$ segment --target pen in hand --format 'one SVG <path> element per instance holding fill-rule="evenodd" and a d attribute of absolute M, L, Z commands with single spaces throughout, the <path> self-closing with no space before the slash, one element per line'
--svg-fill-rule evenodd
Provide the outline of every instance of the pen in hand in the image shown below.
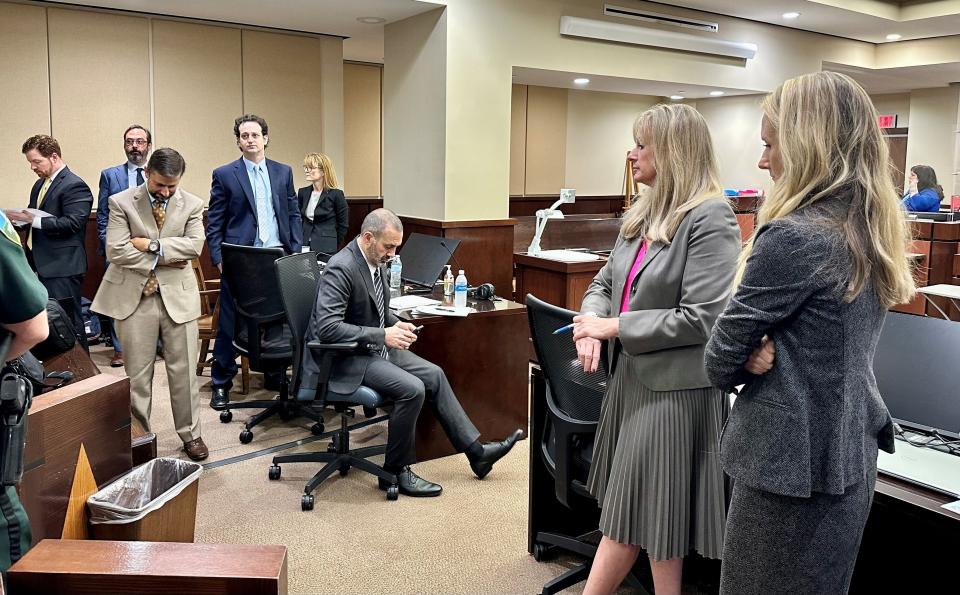
<path fill-rule="evenodd" d="M 572 330 L 574 326 L 574 322 L 569 324 L 562 327 L 558 328 L 551 333 L 555 335 Z"/>

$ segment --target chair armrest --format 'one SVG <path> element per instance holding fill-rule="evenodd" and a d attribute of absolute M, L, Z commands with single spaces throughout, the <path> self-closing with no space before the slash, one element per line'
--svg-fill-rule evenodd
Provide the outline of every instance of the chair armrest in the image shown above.
<path fill-rule="evenodd" d="M 311 341 L 307 343 L 307 347 L 312 351 L 353 351 L 358 349 L 359 345 L 357 342 L 341 343 L 324 343 L 320 341 Z"/>
<path fill-rule="evenodd" d="M 219 289 L 209 289 L 205 290 L 200 290 L 199 293 L 201 295 L 214 295 L 218 296 L 221 292 Z"/>
<path fill-rule="evenodd" d="M 220 288 L 221 284 L 221 279 L 207 279 L 204 281 L 204 285 L 212 289 L 216 289 Z"/>

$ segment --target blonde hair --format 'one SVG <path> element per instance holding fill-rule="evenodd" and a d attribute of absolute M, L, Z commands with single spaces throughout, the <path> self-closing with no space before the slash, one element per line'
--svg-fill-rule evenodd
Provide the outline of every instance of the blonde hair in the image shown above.
<path fill-rule="evenodd" d="M 622 234 L 627 240 L 643 235 L 650 242 L 670 243 L 685 215 L 707 200 L 722 196 L 712 142 L 708 127 L 702 115 L 686 104 L 659 104 L 645 111 L 636 120 L 633 127 L 634 138 L 638 143 L 642 138 L 646 145 L 652 148 L 656 178 L 652 185 L 635 202 L 623 217 Z"/>
<path fill-rule="evenodd" d="M 310 153 L 305 156 L 302 166 L 312 168 L 321 167 L 324 173 L 324 188 L 338 188 L 337 176 L 332 161 L 327 155 L 319 153 Z"/>
<path fill-rule="evenodd" d="M 758 230 L 765 224 L 831 196 L 842 195 L 850 206 L 846 217 L 838 223 L 852 260 L 852 266 L 844 298 L 848 303 L 860 294 L 870 280 L 882 304 L 887 307 L 909 301 L 916 291 L 906 253 L 910 236 L 906 220 L 891 180 L 888 150 L 877 123 L 877 113 L 867 93 L 849 76 L 831 72 L 818 72 L 789 79 L 763 101 L 763 115 L 775 131 L 783 170 L 774 182 L 772 191 L 759 209 L 754 233 L 741 254 L 735 282 L 741 279 Z"/>

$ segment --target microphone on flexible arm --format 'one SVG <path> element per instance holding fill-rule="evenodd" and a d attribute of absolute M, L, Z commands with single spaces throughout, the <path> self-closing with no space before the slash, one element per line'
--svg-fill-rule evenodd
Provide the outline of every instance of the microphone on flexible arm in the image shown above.
<path fill-rule="evenodd" d="M 501 299 L 495 295 L 495 286 L 491 283 L 484 283 L 475 287 L 468 287 L 468 295 L 477 299 L 497 300 Z M 441 239 L 439 243 L 445 248 L 459 270 L 463 270 L 453 253 L 453 252 L 447 245 L 445 241 Z"/>
<path fill-rule="evenodd" d="M 445 249 L 453 260 L 455 265 L 457 266 L 458 270 L 462 270 L 461 266 L 454 255 L 452 250 L 448 247 L 445 241 L 442 238 L 439 242 Z"/>

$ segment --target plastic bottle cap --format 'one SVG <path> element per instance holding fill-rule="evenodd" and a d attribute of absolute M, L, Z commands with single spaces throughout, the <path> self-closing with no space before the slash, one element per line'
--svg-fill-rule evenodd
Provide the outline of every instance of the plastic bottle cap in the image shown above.
<path fill-rule="evenodd" d="M 464 274 L 464 270 L 462 269 L 460 269 L 459 272 L 460 275 L 463 275 Z"/>

